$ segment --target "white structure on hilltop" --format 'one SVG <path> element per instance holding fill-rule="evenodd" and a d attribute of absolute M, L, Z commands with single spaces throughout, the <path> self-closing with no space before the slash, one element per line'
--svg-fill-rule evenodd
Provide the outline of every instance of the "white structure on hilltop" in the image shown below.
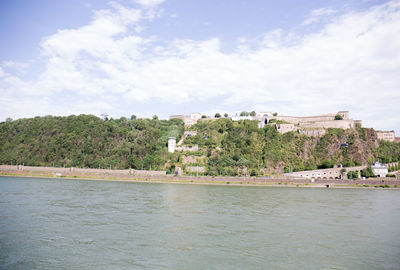
<path fill-rule="evenodd" d="M 175 152 L 176 144 L 176 138 L 174 137 L 169 137 L 168 140 L 168 152 L 173 153 Z"/>
<path fill-rule="evenodd" d="M 388 173 L 388 166 L 377 161 L 371 165 L 372 171 L 373 169 L 374 174 L 380 177 L 386 177 L 386 176 Z"/>

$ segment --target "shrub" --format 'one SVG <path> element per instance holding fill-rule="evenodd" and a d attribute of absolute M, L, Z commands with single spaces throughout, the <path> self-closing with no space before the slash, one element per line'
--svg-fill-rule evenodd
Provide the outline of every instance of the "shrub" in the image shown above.
<path fill-rule="evenodd" d="M 351 179 L 355 180 L 359 178 L 359 176 L 358 171 L 349 171 L 347 174 L 347 178 L 350 179 Z"/>

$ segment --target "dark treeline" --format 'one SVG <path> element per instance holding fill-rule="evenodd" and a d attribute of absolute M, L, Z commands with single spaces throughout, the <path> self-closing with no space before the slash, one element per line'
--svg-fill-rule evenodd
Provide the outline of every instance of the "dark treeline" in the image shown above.
<path fill-rule="evenodd" d="M 128 168 L 143 169 L 162 169 L 168 158 L 168 154 L 166 145 L 168 136 L 181 137 L 184 128 L 182 120 L 158 120 L 156 116 L 152 120 L 148 119 L 129 120 L 125 118 L 105 120 L 92 115 L 82 115 L 76 116 L 72 115 L 67 117 L 57 117 L 49 116 L 15 120 L 0 123 L 0 164 L 22 164 L 36 166 L 55 166 L 101 168 L 115 168 L 124 169 Z"/>

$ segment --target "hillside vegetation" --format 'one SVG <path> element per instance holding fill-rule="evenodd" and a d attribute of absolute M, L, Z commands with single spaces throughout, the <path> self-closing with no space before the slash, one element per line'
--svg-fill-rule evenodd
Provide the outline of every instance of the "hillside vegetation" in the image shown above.
<path fill-rule="evenodd" d="M 346 167 L 367 164 L 379 159 L 383 162 L 394 162 L 400 160 L 400 144 L 381 141 L 379 143 L 374 129 L 358 128 L 354 130 L 328 129 L 325 135 L 320 138 L 307 137 L 292 131 L 282 135 L 272 126 L 267 126 L 262 129 L 258 128 L 256 121 L 246 120 L 234 122 L 228 119 L 221 119 L 214 121 L 201 121 L 191 128 L 198 132 L 196 136 L 189 137 L 185 140 L 185 144 L 197 144 L 206 157 L 200 165 L 206 166 L 209 174 L 237 175 L 244 174 L 257 175 L 276 172 L 285 172 L 309 170 L 332 167 L 337 164 L 341 164 Z"/>
<path fill-rule="evenodd" d="M 197 131 L 197 135 L 185 138 L 184 145 L 191 146 L 197 144 L 200 150 L 194 152 L 177 152 L 170 154 L 167 150 L 167 137 L 176 137 L 178 141 L 184 131 L 183 121 L 176 119 L 170 120 L 146 119 L 130 120 L 126 118 L 104 120 L 92 115 L 78 115 L 80 116 L 57 117 L 48 116 L 10 121 L 0 123 L 0 164 L 21 164 L 37 166 L 54 166 L 127 169 L 160 169 L 172 172 L 176 166 L 183 168 L 190 166 L 201 166 L 206 168 L 206 175 L 258 175 L 276 172 L 285 172 L 327 168 L 340 164 L 347 166 L 367 164 L 379 159 L 383 162 L 394 162 L 400 160 L 400 143 L 377 141 L 376 132 L 372 129 L 358 128 L 354 130 L 331 129 L 321 138 L 309 137 L 292 132 L 281 135 L 272 125 L 261 129 L 257 127 L 257 122 L 248 120 L 233 122 L 228 119 L 219 119 L 215 121 L 200 121 L 190 129 Z M 188 156 L 192 157 L 197 161 L 183 162 Z M 347 148 L 341 145 L 348 143 Z"/>
<path fill-rule="evenodd" d="M 11 122 L 4 122 L 0 124 L 0 164 L 21 164 L 37 166 L 65 166 L 97 168 L 117 168 L 122 169 L 126 168 L 145 169 L 163 169 L 168 158 L 167 145 L 168 136 L 180 137 L 184 129 L 182 120 L 158 120 L 156 117 L 152 119 L 129 120 L 123 117 L 119 119 L 104 120 L 92 115 L 78 115 L 80 116 L 54 117 L 50 116 L 16 120 Z"/>

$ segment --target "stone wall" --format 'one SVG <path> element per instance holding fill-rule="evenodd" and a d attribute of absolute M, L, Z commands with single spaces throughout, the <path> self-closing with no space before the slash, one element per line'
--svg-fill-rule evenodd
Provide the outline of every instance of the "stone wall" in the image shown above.
<path fill-rule="evenodd" d="M 307 136 L 314 137 L 321 137 L 325 135 L 326 131 L 325 129 L 301 129 L 300 131 L 299 129 L 299 133 Z"/>
<path fill-rule="evenodd" d="M 283 134 L 289 132 L 293 131 L 297 131 L 298 129 L 299 128 L 292 124 L 275 124 L 275 127 L 279 133 Z"/>
<path fill-rule="evenodd" d="M 191 147 L 189 146 L 182 146 L 176 147 L 176 151 L 177 151 L 186 152 L 184 151 L 193 152 L 198 151 L 199 149 L 198 145 L 195 145 Z"/>
<path fill-rule="evenodd" d="M 353 128 L 355 127 L 354 120 L 350 119 L 346 119 L 348 120 L 330 120 L 314 122 L 302 123 L 301 122 L 300 127 L 309 128 L 326 128 L 324 129 L 331 128 L 339 128 L 346 129 Z"/>
<path fill-rule="evenodd" d="M 269 117 L 267 118 L 274 119 L 275 119 L 288 122 L 292 124 L 298 124 L 308 122 L 312 122 L 327 121 L 334 120 L 334 118 L 336 114 L 325 114 L 327 115 L 311 116 L 300 117 L 292 116 L 275 116 Z"/>
<path fill-rule="evenodd" d="M 199 156 L 201 157 L 195 156 L 190 156 L 182 155 L 182 164 L 191 164 L 201 162 L 205 159 L 205 156 Z"/>
<path fill-rule="evenodd" d="M 59 173 L 63 174 L 64 173 L 73 173 L 96 174 L 107 174 L 130 175 L 138 175 L 149 176 L 166 175 L 166 171 L 160 171 L 140 170 L 128 169 L 124 170 L 104 169 L 81 168 L 69 167 L 64 168 L 62 167 L 39 167 L 33 166 L 11 165 L 0 165 L 0 170 L 17 171 L 31 171 L 42 172 Z"/>
<path fill-rule="evenodd" d="M 206 172 L 206 168 L 201 166 L 187 166 L 185 169 L 185 171 L 193 173 L 202 173 Z"/>
<path fill-rule="evenodd" d="M 309 179 L 341 179 L 343 175 L 341 174 L 346 175 L 348 171 L 360 171 L 367 167 L 368 166 L 358 166 L 354 167 L 340 168 L 342 167 L 335 168 L 323 169 L 317 170 L 303 171 L 288 173 L 283 174 L 286 176 L 302 178 Z M 346 173 L 342 173 L 342 169 L 346 169 Z"/>

